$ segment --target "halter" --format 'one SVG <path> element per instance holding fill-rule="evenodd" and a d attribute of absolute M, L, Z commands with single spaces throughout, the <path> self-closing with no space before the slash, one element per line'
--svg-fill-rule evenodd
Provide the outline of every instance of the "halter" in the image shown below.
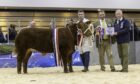
<path fill-rule="evenodd" d="M 78 27 L 76 24 L 77 28 L 77 41 L 78 43 L 79 42 L 79 44 L 77 43 L 78 45 L 79 46 L 83 45 L 82 44 L 83 38 L 83 33 L 81 29 L 79 28 Z M 80 42 L 79 41 L 78 40 L 78 35 L 81 35 Z"/>
<path fill-rule="evenodd" d="M 72 38 L 74 38 L 73 34 L 69 27 L 70 26 L 66 27 L 66 29 L 67 27 L 70 32 L 72 36 Z"/>

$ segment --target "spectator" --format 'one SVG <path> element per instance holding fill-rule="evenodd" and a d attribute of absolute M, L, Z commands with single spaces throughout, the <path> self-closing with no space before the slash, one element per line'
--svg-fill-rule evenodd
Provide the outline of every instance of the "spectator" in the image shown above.
<path fill-rule="evenodd" d="M 124 19 L 122 10 L 116 10 L 115 14 L 116 18 L 116 20 L 114 24 L 115 31 L 114 35 L 116 35 L 118 50 L 119 56 L 121 61 L 122 69 L 118 71 L 123 72 L 128 72 L 128 57 L 129 53 L 128 55 L 129 51 L 128 53 L 129 48 L 130 34 L 130 25 L 129 21 L 125 18 Z"/>
<path fill-rule="evenodd" d="M 0 43 L 4 43 L 5 41 L 3 33 L 1 27 L 0 29 Z"/>
<path fill-rule="evenodd" d="M 9 40 L 15 40 L 15 38 L 17 34 L 16 28 L 15 30 L 16 25 L 12 24 L 11 24 L 9 28 Z"/>

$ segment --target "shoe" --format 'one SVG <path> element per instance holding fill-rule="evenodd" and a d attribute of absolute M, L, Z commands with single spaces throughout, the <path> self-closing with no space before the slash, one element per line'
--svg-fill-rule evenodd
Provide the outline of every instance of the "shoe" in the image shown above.
<path fill-rule="evenodd" d="M 83 69 L 82 72 L 86 72 L 90 70 L 87 69 Z"/>
<path fill-rule="evenodd" d="M 122 72 L 122 70 L 116 70 L 116 72 Z"/>
<path fill-rule="evenodd" d="M 115 69 L 111 69 L 111 72 L 116 72 L 116 70 Z"/>
<path fill-rule="evenodd" d="M 128 72 L 128 70 L 123 70 L 120 72 Z"/>
<path fill-rule="evenodd" d="M 123 70 L 118 70 L 118 72 L 128 72 L 128 70 L 125 70 L 121 69 Z"/>
<path fill-rule="evenodd" d="M 105 71 L 105 69 L 101 69 L 101 71 Z"/>

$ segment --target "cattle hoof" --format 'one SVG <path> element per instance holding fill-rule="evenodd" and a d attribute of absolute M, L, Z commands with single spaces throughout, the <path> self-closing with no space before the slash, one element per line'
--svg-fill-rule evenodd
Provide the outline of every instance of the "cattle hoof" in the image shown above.
<path fill-rule="evenodd" d="M 29 74 L 26 72 L 24 72 L 24 74 Z"/>
<path fill-rule="evenodd" d="M 75 72 L 72 70 L 70 70 L 70 72 Z"/>
<path fill-rule="evenodd" d="M 21 74 L 21 72 L 18 72 L 18 74 Z"/>
<path fill-rule="evenodd" d="M 68 71 L 64 71 L 64 73 L 68 73 Z"/>
<path fill-rule="evenodd" d="M 72 67 L 70 70 L 69 68 L 69 72 L 73 72 L 73 71 Z"/>

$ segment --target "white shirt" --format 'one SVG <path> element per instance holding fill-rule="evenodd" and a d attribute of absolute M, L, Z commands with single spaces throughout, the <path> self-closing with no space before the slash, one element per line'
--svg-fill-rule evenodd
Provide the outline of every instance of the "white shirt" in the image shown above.
<path fill-rule="evenodd" d="M 88 51 L 89 53 L 90 51 L 93 46 L 92 36 L 88 36 L 90 37 L 84 37 L 82 43 L 82 45 L 78 47 L 80 48 L 78 49 L 80 53 L 81 54 Z M 85 23 L 90 20 L 87 20 L 89 19 L 84 18 L 83 21 Z M 78 20 L 77 22 L 79 22 Z M 90 24 L 90 26 L 91 26 L 91 25 Z M 93 26 L 92 25 L 92 27 L 93 27 Z"/>
<path fill-rule="evenodd" d="M 118 21 L 117 19 L 117 24 L 118 24 L 120 23 L 118 22 L 123 20 L 123 17 L 121 17 Z"/>

